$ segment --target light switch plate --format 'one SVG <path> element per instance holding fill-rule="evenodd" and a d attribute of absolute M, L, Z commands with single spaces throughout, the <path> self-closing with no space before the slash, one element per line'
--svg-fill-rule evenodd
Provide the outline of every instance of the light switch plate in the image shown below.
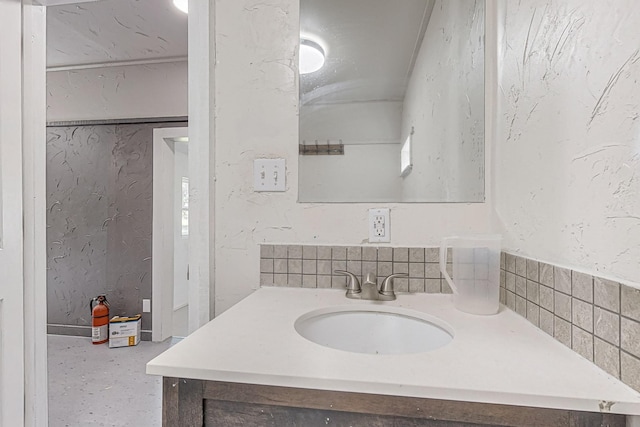
<path fill-rule="evenodd" d="M 151 312 L 151 300 L 149 299 L 143 299 L 142 302 L 142 306 L 143 306 L 142 310 L 144 313 L 148 313 Z"/>
<path fill-rule="evenodd" d="M 283 192 L 286 190 L 285 171 L 285 159 L 254 159 L 254 191 L 259 192 Z"/>
<path fill-rule="evenodd" d="M 390 243 L 390 208 L 379 208 L 377 209 L 369 209 L 369 243 Z"/>

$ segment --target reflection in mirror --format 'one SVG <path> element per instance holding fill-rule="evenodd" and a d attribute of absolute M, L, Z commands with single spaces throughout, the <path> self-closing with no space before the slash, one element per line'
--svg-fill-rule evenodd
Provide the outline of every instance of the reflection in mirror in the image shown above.
<path fill-rule="evenodd" d="M 299 202 L 483 202 L 484 195 L 484 0 L 403 0 L 398 3 L 385 0 L 301 0 L 300 11 L 301 38 L 318 44 L 325 55 L 323 66 L 316 71 L 300 75 Z M 410 158 L 410 167 L 403 168 L 401 158 Z M 409 149 L 401 152 L 407 140 L 411 140 Z"/>

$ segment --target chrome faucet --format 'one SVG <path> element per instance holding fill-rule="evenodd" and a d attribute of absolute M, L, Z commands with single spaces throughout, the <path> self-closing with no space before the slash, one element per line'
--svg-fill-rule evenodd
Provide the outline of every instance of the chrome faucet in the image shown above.
<path fill-rule="evenodd" d="M 354 274 L 344 270 L 335 270 L 335 273 L 348 276 L 346 297 L 352 299 L 371 300 L 390 301 L 396 299 L 393 283 L 393 279 L 397 277 L 408 277 L 407 273 L 400 273 L 392 274 L 386 277 L 378 289 L 376 273 L 367 273 L 364 282 L 361 287 L 358 279 Z"/>

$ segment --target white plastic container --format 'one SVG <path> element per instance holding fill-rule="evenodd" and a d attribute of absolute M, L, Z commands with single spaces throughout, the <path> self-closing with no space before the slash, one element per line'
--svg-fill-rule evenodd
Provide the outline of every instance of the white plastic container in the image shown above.
<path fill-rule="evenodd" d="M 501 243 L 502 239 L 500 235 L 451 236 L 442 240 L 440 251 L 440 269 L 453 291 L 454 306 L 461 311 L 473 314 L 484 315 L 496 314 L 499 310 L 500 262 Z M 453 278 L 446 271 L 447 260 L 447 251 L 450 246 L 452 248 Z"/>

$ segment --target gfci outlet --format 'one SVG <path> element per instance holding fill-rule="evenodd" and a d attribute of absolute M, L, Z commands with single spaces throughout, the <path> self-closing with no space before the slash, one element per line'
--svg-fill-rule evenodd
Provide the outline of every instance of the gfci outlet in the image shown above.
<path fill-rule="evenodd" d="M 377 242 L 388 243 L 390 242 L 390 208 L 378 208 L 376 209 L 369 209 L 369 242 L 373 243 Z"/>

